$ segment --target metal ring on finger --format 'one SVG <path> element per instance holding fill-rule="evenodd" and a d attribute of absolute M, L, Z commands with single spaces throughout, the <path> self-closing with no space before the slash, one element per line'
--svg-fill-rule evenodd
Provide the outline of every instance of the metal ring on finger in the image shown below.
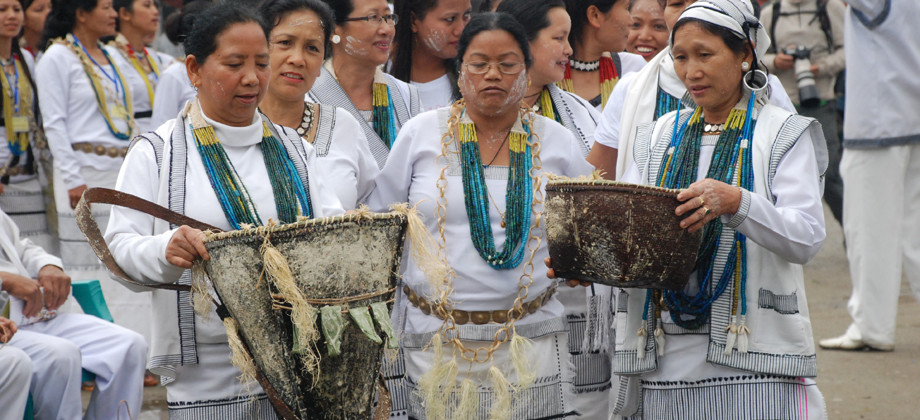
<path fill-rule="evenodd" d="M 706 216 L 711 212 L 711 211 L 712 210 L 707 207 L 702 207 L 702 208 L 704 212 L 703 216 L 705 217 Z"/>

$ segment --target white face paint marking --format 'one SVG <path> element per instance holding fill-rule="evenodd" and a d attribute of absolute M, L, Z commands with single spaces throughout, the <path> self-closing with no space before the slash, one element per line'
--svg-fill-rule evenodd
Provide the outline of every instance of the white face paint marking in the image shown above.
<path fill-rule="evenodd" d="M 318 22 L 316 20 L 308 18 L 303 18 L 299 19 L 293 20 L 288 24 L 288 27 L 295 27 L 302 26 L 316 22 Z M 322 27 L 321 23 L 320 24 Z"/>
<path fill-rule="evenodd" d="M 517 78 L 512 86 L 511 90 L 506 101 L 505 107 L 506 106 L 510 105 L 515 106 L 521 102 L 526 92 L 528 77 L 527 79 L 526 71 L 523 71 L 518 74 Z"/>
<path fill-rule="evenodd" d="M 347 36 L 345 40 L 345 44 L 343 48 L 347 54 L 354 56 L 364 56 L 368 55 L 367 47 L 361 44 L 364 44 L 364 42 L 351 36 Z"/>
<path fill-rule="evenodd" d="M 443 49 L 446 44 L 448 39 L 447 35 L 442 31 L 438 30 L 434 30 L 429 33 L 428 37 L 424 38 L 422 41 L 428 48 L 434 51 L 439 52 Z"/>

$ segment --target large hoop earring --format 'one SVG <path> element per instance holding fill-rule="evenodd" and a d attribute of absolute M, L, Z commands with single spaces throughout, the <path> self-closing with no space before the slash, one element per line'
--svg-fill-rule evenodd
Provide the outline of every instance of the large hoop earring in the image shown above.
<path fill-rule="evenodd" d="M 763 70 L 756 69 L 746 72 L 742 79 L 742 83 L 746 88 L 755 93 L 759 93 L 765 90 L 768 85 L 768 76 Z"/>

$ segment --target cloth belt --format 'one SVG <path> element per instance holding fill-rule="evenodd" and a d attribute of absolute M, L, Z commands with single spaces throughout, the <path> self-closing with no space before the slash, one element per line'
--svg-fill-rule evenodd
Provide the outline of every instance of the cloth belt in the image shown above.
<path fill-rule="evenodd" d="M 108 156 L 114 158 L 121 157 L 125 157 L 128 151 L 128 147 L 105 146 L 100 144 L 95 144 L 87 142 L 79 142 L 71 144 L 73 150 L 89 154 L 95 154 L 101 156 Z"/>
<path fill-rule="evenodd" d="M 503 324 L 508 321 L 509 311 L 516 318 L 522 318 L 515 308 L 486 311 L 478 311 L 452 310 L 451 314 L 456 325 L 462 325 L 470 323 L 481 325 L 489 323 Z M 418 308 L 427 315 L 433 315 L 443 320 L 443 316 L 436 310 L 431 309 L 437 308 L 437 304 L 420 295 L 406 285 L 403 290 L 412 305 Z M 547 303 L 556 291 L 555 283 L 542 294 L 534 299 L 523 304 L 524 316 L 534 313 Z"/>

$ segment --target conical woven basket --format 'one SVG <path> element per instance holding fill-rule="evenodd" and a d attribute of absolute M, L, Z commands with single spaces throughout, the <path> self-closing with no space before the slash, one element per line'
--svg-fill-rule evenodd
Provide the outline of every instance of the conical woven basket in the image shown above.
<path fill-rule="evenodd" d="M 619 287 L 679 290 L 685 286 L 693 269 L 701 240 L 701 232 L 689 233 L 678 225 L 682 217 L 675 216 L 675 209 L 680 203 L 676 198 L 679 191 L 610 181 L 558 179 L 547 183 L 545 210 L 548 246 L 553 268 L 557 277 L 588 281 Z"/>
<path fill-rule="evenodd" d="M 263 275 L 263 256 L 261 252 L 267 234 L 270 245 L 283 255 L 301 292 L 319 310 L 324 303 L 342 307 L 344 313 L 349 309 L 365 307 L 377 302 L 392 302 L 407 226 L 405 214 L 390 213 L 341 216 L 324 219 L 314 219 L 283 225 L 212 234 L 204 241 L 212 260 L 205 262 L 205 268 L 217 295 L 239 327 L 239 332 L 255 363 L 286 408 L 273 403 L 281 416 L 302 419 L 368 419 L 373 413 L 374 394 L 385 344 L 374 343 L 352 322 L 344 322 L 344 331 L 341 336 L 341 354 L 328 355 L 325 335 L 314 344 L 320 361 L 318 373 L 314 376 L 295 352 L 290 310 L 279 309 L 277 291 Z"/>

